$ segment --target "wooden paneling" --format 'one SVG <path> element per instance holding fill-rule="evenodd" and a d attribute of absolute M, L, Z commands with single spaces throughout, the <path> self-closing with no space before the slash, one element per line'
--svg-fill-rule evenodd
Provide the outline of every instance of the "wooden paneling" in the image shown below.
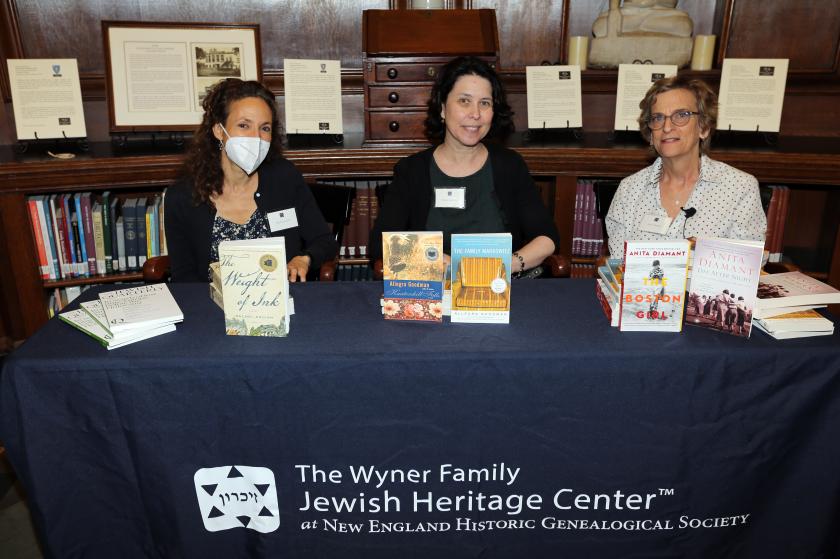
<path fill-rule="evenodd" d="M 566 3 L 562 0 L 533 0 L 526 2 L 511 0 L 473 0 L 471 4 L 473 8 L 488 8 L 495 9 L 498 26 L 500 46 L 500 67 L 505 68 L 516 68 L 532 65 L 538 65 L 543 61 L 555 62 L 560 60 L 563 44 L 563 39 L 566 35 Z"/>
<path fill-rule="evenodd" d="M 790 58 L 790 72 L 813 72 L 830 74 L 836 72 L 840 50 L 840 0 L 807 0 L 785 1 L 751 0 L 730 0 L 731 4 L 724 23 L 722 47 L 718 57 L 741 58 Z"/>

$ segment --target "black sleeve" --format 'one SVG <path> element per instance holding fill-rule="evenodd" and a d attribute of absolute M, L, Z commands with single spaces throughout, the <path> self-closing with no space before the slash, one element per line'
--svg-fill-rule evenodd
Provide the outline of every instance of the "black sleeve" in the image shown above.
<path fill-rule="evenodd" d="M 516 187 L 516 211 L 521 233 L 521 242 L 523 246 L 539 236 L 546 236 L 554 242 L 556 252 L 559 247 L 559 235 L 551 215 L 541 199 L 538 189 L 531 176 L 524 159 L 514 152 L 515 161 L 514 172 L 514 183 Z"/>
<path fill-rule="evenodd" d="M 403 231 L 408 230 L 411 217 L 410 188 L 408 165 L 408 159 L 403 159 L 395 165 L 393 178 L 391 183 L 387 188 L 382 206 L 370 234 L 368 245 L 371 263 L 382 259 L 382 231 Z"/>
<path fill-rule="evenodd" d="M 194 247 L 196 238 L 201 232 L 195 230 L 193 220 L 189 218 L 199 209 L 192 206 L 191 196 L 188 186 L 182 183 L 168 189 L 165 196 L 164 209 L 164 225 L 168 254 L 170 258 L 170 265 L 171 281 L 176 282 L 206 282 L 208 279 L 206 269 L 202 278 L 199 272 L 199 257 Z"/>
<path fill-rule="evenodd" d="M 299 172 L 295 172 L 294 180 L 296 195 L 294 203 L 297 215 L 299 232 L 304 251 L 309 253 L 312 260 L 310 268 L 315 269 L 326 261 L 331 260 L 337 255 L 338 249 L 333 233 L 324 218 L 310 189 Z M 291 254 L 290 258 L 296 256 Z"/>

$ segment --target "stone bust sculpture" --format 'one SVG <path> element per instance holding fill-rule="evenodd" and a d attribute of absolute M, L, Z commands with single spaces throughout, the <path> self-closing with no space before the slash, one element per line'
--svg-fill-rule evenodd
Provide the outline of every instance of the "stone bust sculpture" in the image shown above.
<path fill-rule="evenodd" d="M 656 35 L 682 37 L 691 37 L 693 29 L 693 22 L 686 12 L 676 9 L 677 0 L 624 0 L 620 8 L 621 16 L 621 26 L 618 31 L 622 35 Z M 593 24 L 593 36 L 598 37 L 606 37 L 608 33 L 608 11 L 600 14 Z"/>

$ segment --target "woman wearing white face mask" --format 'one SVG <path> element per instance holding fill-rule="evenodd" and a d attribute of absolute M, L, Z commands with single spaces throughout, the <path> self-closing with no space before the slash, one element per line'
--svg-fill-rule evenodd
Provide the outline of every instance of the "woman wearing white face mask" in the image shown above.
<path fill-rule="evenodd" d="M 228 79 L 216 85 L 208 94 L 203 103 L 205 113 L 187 154 L 184 178 L 167 191 L 165 206 L 165 226 L 173 281 L 208 281 L 208 265 L 218 260 L 218 246 L 221 241 L 281 236 L 285 239 L 289 281 L 305 281 L 307 273 L 335 255 L 336 247 L 331 232 L 302 176 L 291 163 L 280 156 L 280 137 L 277 113 L 273 94 L 259 82 Z"/>

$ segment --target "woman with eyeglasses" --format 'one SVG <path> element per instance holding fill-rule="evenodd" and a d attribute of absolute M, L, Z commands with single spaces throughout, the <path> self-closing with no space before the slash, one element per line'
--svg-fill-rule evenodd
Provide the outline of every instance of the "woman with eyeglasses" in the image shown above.
<path fill-rule="evenodd" d="M 714 237 L 765 241 L 766 217 L 761 204 L 757 179 L 750 175 L 707 156 L 711 133 L 715 130 L 717 113 L 717 96 L 702 80 L 689 80 L 679 75 L 655 81 L 640 103 L 639 130 L 659 156 L 653 164 L 621 181 L 606 217 L 611 257 L 622 258 L 625 240 L 650 240 Z"/>

